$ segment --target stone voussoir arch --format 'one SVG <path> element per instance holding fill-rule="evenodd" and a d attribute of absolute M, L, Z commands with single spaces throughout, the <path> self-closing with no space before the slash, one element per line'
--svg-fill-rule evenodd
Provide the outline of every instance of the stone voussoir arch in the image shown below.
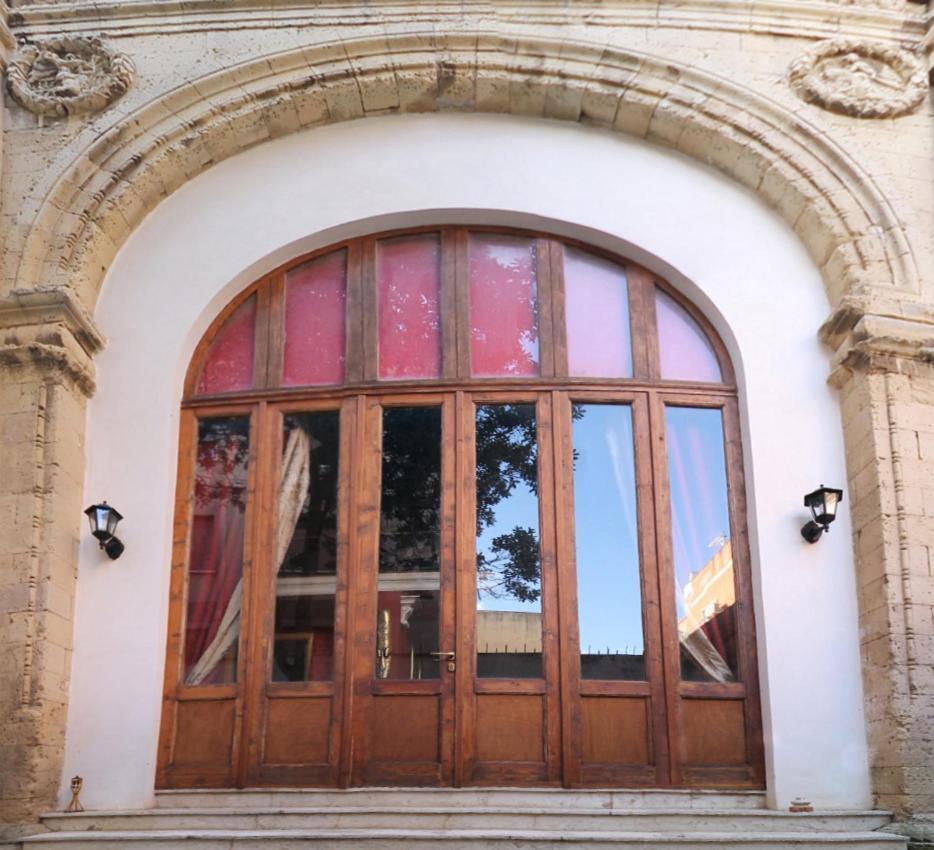
<path fill-rule="evenodd" d="M 212 164 L 264 141 L 314 126 L 373 115 L 439 111 L 507 113 L 583 122 L 611 128 L 670 147 L 714 167 L 756 192 L 794 228 L 821 270 L 832 305 L 872 283 L 916 292 L 917 274 L 902 227 L 882 193 L 860 166 L 804 119 L 769 100 L 727 80 L 659 57 L 598 44 L 460 31 L 454 34 L 380 36 L 294 49 L 231 67 L 173 89 L 121 119 L 92 143 L 66 169 L 46 197 L 31 228 L 18 275 L 18 288 L 66 288 L 92 313 L 107 268 L 125 239 L 158 202 Z"/>

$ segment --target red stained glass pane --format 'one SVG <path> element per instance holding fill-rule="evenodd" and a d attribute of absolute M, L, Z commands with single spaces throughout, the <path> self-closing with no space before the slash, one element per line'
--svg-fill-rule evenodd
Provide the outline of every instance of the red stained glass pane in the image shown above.
<path fill-rule="evenodd" d="M 383 379 L 436 378 L 441 374 L 441 338 L 439 309 L 440 287 L 440 243 L 436 234 L 379 241 L 377 248 L 377 273 L 379 289 L 379 377 Z"/>
<path fill-rule="evenodd" d="M 288 272 L 286 277 L 285 340 L 282 385 L 297 386 L 339 384 L 345 380 L 346 300 L 346 251 L 337 251 L 306 263 Z"/>
<path fill-rule="evenodd" d="M 564 256 L 566 316 L 568 347 L 569 374 L 573 376 L 624 378 L 632 376 L 632 362 L 627 279 L 624 268 L 619 265 L 572 248 L 565 248 Z"/>
<path fill-rule="evenodd" d="M 472 375 L 477 376 L 535 376 L 539 374 L 539 353 L 535 242 L 527 238 L 489 234 L 471 235 L 469 243 L 471 350 Z"/>
<path fill-rule="evenodd" d="M 660 289 L 656 289 L 656 313 L 658 330 L 661 377 L 667 380 L 685 380 L 707 382 L 722 382 L 722 376 L 714 349 L 702 330 L 686 310 L 672 298 Z"/>
<path fill-rule="evenodd" d="M 200 377 L 197 391 L 198 395 L 231 392 L 250 389 L 253 385 L 256 295 L 248 298 L 226 321 L 212 343 Z"/>

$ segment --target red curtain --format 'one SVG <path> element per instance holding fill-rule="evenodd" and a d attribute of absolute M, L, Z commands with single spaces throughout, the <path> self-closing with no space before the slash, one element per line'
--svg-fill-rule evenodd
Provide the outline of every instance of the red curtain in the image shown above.
<path fill-rule="evenodd" d="M 246 465 L 248 445 L 247 435 L 229 432 L 204 435 L 199 442 L 195 486 L 195 520 L 193 525 L 189 566 L 189 594 L 187 610 L 185 644 L 186 679 L 213 641 L 242 574 L 243 546 L 245 519 Z M 233 671 L 218 663 L 214 669 L 199 677 L 199 685 L 233 680 Z"/>

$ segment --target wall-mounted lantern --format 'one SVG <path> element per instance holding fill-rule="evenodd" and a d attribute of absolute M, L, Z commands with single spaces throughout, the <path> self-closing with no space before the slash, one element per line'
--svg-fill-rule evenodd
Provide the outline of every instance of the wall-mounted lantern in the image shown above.
<path fill-rule="evenodd" d="M 820 488 L 804 496 L 804 505 L 811 510 L 813 519 L 804 525 L 801 530 L 802 537 L 810 543 L 816 543 L 835 519 L 837 507 L 843 498 L 842 490 L 824 487 L 822 484 Z"/>
<path fill-rule="evenodd" d="M 118 559 L 124 550 L 124 544 L 114 535 L 117 525 L 123 516 L 104 501 L 99 504 L 92 505 L 83 512 L 88 516 L 92 534 L 99 540 L 100 548 L 104 550 L 111 559 Z"/>

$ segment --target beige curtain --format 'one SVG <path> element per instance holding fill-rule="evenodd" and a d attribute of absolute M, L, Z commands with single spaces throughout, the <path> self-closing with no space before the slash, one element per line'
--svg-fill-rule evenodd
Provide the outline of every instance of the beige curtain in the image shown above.
<path fill-rule="evenodd" d="M 311 441 L 306 431 L 299 426 L 290 432 L 283 457 L 282 474 L 278 497 L 278 519 L 275 555 L 277 570 L 281 568 L 296 528 L 310 484 L 310 459 Z M 186 684 L 197 685 L 204 681 L 238 638 L 240 627 L 240 616 L 242 605 L 243 583 L 241 578 L 234 589 L 215 636 L 187 677 Z"/>

